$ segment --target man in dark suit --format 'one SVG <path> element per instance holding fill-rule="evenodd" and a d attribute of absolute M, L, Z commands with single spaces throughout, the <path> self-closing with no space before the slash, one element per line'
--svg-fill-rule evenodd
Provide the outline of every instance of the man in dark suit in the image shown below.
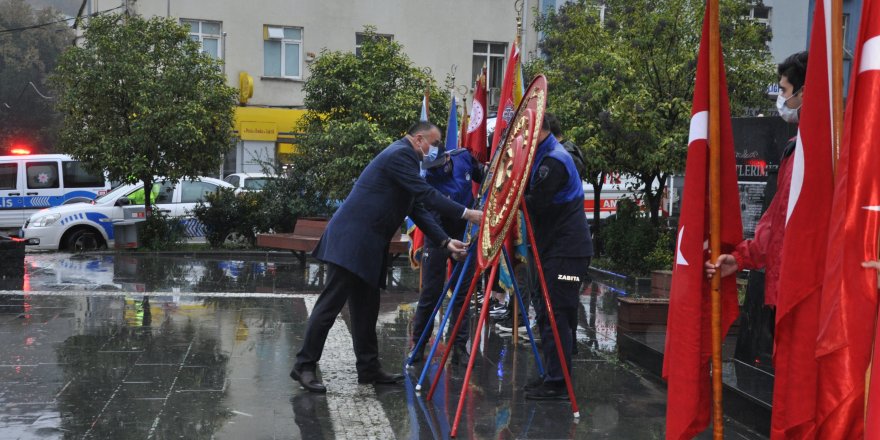
<path fill-rule="evenodd" d="M 290 376 L 310 392 L 325 393 L 326 389 L 315 373 L 329 331 L 345 303 L 349 303 L 352 337 L 359 383 L 397 383 L 403 376 L 384 372 L 379 361 L 376 330 L 379 308 L 379 289 L 383 287 L 386 274 L 389 241 L 398 233 L 406 215 L 410 216 L 428 237 L 460 258 L 466 254 L 466 245 L 446 234 L 425 207 L 444 217 L 463 218 L 473 223 L 479 223 L 483 211 L 469 209 L 448 199 L 427 184 L 419 175 L 420 163 L 426 154 L 440 144 L 440 131 L 435 125 L 423 121 L 412 126 L 405 137 L 391 144 L 371 161 L 359 177 L 348 197 L 331 219 L 312 256 L 328 264 L 328 278 L 326 286 L 316 302 L 308 323 L 303 343 Z"/>

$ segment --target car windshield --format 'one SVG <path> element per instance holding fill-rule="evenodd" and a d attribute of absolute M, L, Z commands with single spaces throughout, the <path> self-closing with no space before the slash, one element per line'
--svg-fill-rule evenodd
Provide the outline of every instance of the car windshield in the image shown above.
<path fill-rule="evenodd" d="M 244 189 L 249 190 L 261 190 L 268 182 L 272 180 L 272 178 L 266 177 L 260 178 L 249 178 L 245 180 Z"/>
<path fill-rule="evenodd" d="M 101 203 L 108 200 L 114 200 L 124 193 L 133 189 L 130 185 L 121 185 L 107 193 L 101 196 L 97 197 L 94 201 L 95 204 Z"/>

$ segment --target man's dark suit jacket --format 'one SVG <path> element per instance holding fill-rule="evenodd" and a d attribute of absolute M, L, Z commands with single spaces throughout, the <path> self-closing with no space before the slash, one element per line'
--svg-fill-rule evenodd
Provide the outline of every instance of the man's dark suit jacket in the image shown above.
<path fill-rule="evenodd" d="M 391 144 L 372 160 L 361 174 L 349 195 L 331 219 L 313 254 L 317 259 L 338 265 L 357 275 L 372 286 L 384 287 L 389 243 L 399 232 L 405 216 L 409 215 L 422 231 L 436 243 L 444 241 L 448 236 L 424 207 L 429 208 L 445 217 L 460 218 L 466 208 L 448 199 L 430 186 L 419 175 L 420 157 L 408 140 L 404 138 Z"/>

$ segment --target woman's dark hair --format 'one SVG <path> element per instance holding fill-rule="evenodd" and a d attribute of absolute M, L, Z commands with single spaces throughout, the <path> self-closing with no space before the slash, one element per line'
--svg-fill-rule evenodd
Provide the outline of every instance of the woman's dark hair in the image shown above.
<path fill-rule="evenodd" d="M 778 65 L 778 75 L 786 77 L 789 83 L 791 83 L 793 87 L 793 92 L 799 91 L 804 85 L 807 67 L 808 53 L 807 51 L 802 51 L 791 55 Z"/>

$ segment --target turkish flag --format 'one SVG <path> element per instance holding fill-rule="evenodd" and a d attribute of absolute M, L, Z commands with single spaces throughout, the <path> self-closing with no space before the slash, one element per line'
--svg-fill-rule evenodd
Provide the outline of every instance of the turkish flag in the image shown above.
<path fill-rule="evenodd" d="M 488 160 L 487 143 L 486 108 L 487 99 L 486 84 L 486 68 L 483 66 L 482 74 L 477 78 L 467 129 L 467 133 L 463 138 L 462 145 L 480 162 L 485 164 Z"/>
<path fill-rule="evenodd" d="M 775 369 L 771 439 L 816 439 L 816 421 L 818 374 L 818 363 L 815 357 L 820 298 L 825 270 L 829 217 L 833 191 L 832 146 L 829 49 L 826 6 L 821 1 L 816 3 L 811 34 L 810 46 L 798 135 L 792 159 L 792 171 L 788 206 L 781 258 L 774 342 L 774 365 Z"/>
<path fill-rule="evenodd" d="M 837 164 L 837 174 L 827 250 L 824 285 L 821 296 L 821 316 L 816 354 L 819 366 L 818 439 L 853 438 L 880 439 L 880 368 L 876 354 L 880 348 L 874 344 L 874 360 L 872 364 L 872 340 L 876 345 L 877 275 L 876 270 L 859 267 L 863 260 L 877 260 L 880 223 L 880 84 L 880 4 L 875 0 L 865 0 L 862 4 L 862 15 L 853 63 L 840 158 Z M 866 403 L 866 372 L 870 369 L 871 379 Z"/>
<path fill-rule="evenodd" d="M 706 244 L 709 237 L 709 93 L 709 19 L 705 16 L 699 52 L 686 165 L 686 178 L 683 193 L 667 323 L 663 375 L 668 384 L 666 439 L 690 439 L 703 431 L 709 425 L 712 402 L 710 386 L 711 328 L 711 300 L 709 295 L 710 283 L 704 274 L 703 264 L 709 257 Z M 723 57 L 719 57 L 720 128 L 721 138 L 721 206 L 722 212 L 721 239 L 723 248 L 727 253 L 742 240 L 742 231 L 734 149 Z M 735 276 L 722 278 L 722 333 L 726 334 L 739 312 Z"/>

